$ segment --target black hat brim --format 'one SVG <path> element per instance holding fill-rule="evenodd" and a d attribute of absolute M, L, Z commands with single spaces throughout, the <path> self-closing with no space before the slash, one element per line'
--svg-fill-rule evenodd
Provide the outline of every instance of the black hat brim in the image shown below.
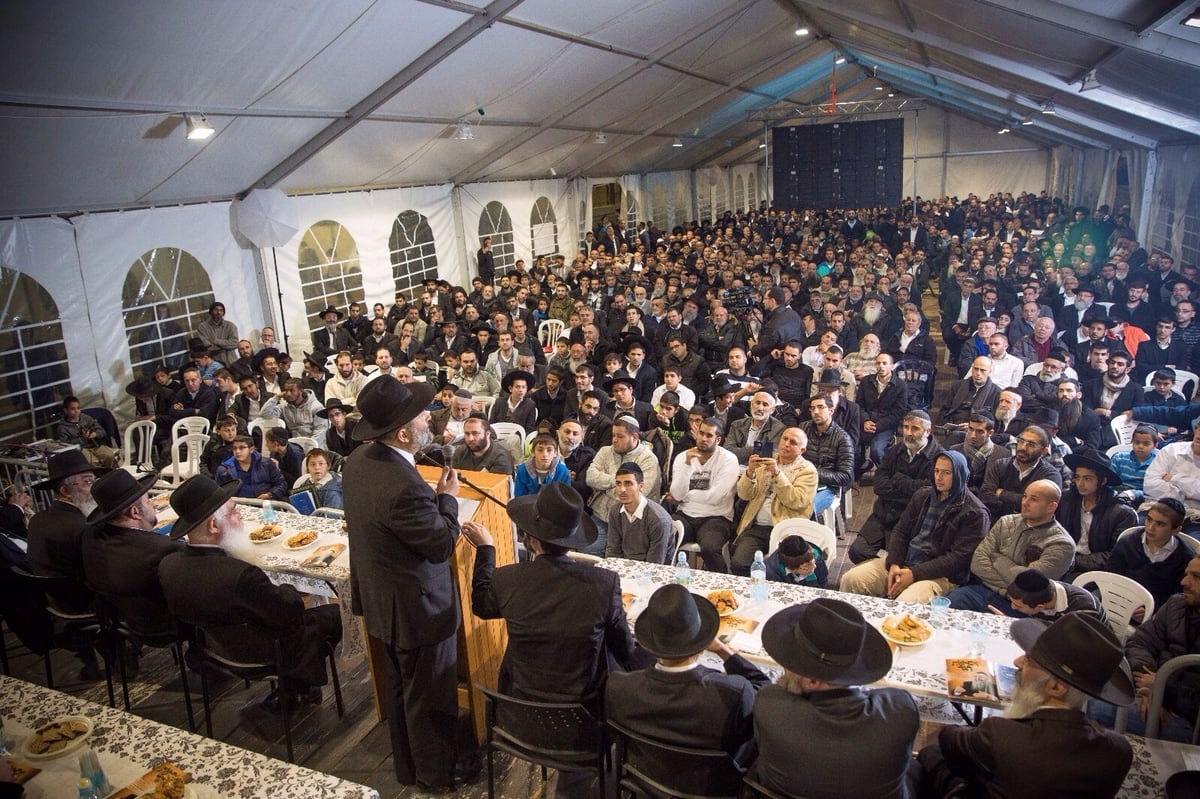
<path fill-rule="evenodd" d="M 158 475 L 152 472 L 139 477 L 135 477 L 135 483 L 109 508 L 98 507 L 85 519 L 90 526 L 97 526 L 106 522 L 134 503 L 141 497 L 150 491 L 158 480 Z"/>
<path fill-rule="evenodd" d="M 1054 665 L 1036 661 L 1040 668 L 1072 686 L 1095 698 L 1121 706 L 1129 704 L 1134 698 L 1134 687 L 1130 677 L 1123 668 L 1117 668 L 1104 686 L 1097 691 L 1094 687 L 1082 685 L 1079 680 L 1069 674 L 1064 673 Z M 1050 625 L 1042 620 L 1029 618 L 1016 620 L 1011 626 L 1010 635 L 1025 653 L 1031 653 L 1038 639 Z"/>
<path fill-rule="evenodd" d="M 720 616 L 715 606 L 705 596 L 692 593 L 700 619 L 700 625 L 695 635 L 685 640 L 678 639 L 672 640 L 664 632 L 654 626 L 654 620 L 644 612 L 640 615 L 635 623 L 635 634 L 639 647 L 656 657 L 666 659 L 680 659 L 690 657 L 704 650 L 717 634 L 720 624 Z"/>
<path fill-rule="evenodd" d="M 777 663 L 794 673 L 835 685 L 865 685 L 879 680 L 890 671 L 893 659 L 890 647 L 881 633 L 869 624 L 865 624 L 862 646 L 855 661 L 845 666 L 831 664 L 823 661 L 813 652 L 798 645 L 793 632 L 810 610 L 811 603 L 786 608 L 768 619 L 763 628 L 762 639 L 764 648 Z"/>
<path fill-rule="evenodd" d="M 196 508 L 185 514 L 180 514 L 177 520 L 172 526 L 169 535 L 171 539 L 180 539 L 209 518 L 231 498 L 236 494 L 241 484 L 240 480 L 230 480 L 220 485 L 216 491 Z"/>
<path fill-rule="evenodd" d="M 386 421 L 374 423 L 364 417 L 355 425 L 354 438 L 360 441 L 376 439 L 406 424 L 418 415 L 429 405 L 436 393 L 436 387 L 430 382 L 414 382 L 406 384 L 410 393 L 408 401 L 394 407 L 392 414 Z M 376 380 L 386 379 L 386 377 L 381 377 Z"/>
<path fill-rule="evenodd" d="M 519 529 L 545 543 L 573 550 L 581 549 L 595 542 L 598 537 L 598 530 L 593 520 L 586 512 L 582 515 L 580 523 L 570 531 L 548 529 L 536 509 L 537 494 L 531 494 L 511 499 L 507 507 L 509 518 Z"/>

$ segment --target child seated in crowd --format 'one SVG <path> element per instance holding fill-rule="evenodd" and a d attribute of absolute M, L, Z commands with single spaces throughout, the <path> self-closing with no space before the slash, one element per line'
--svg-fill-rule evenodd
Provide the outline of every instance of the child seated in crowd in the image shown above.
<path fill-rule="evenodd" d="M 793 535 L 781 540 L 776 550 L 768 555 L 765 562 L 768 581 L 782 582 L 813 587 L 825 588 L 828 576 L 828 570 L 824 557 L 817 546 L 811 544 L 801 536 Z"/>

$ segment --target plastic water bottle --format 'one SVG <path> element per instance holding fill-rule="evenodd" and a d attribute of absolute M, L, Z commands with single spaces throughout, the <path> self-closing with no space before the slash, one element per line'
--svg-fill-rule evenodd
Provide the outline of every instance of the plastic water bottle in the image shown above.
<path fill-rule="evenodd" d="M 271 501 L 266 499 L 262 507 L 262 519 L 265 524 L 272 524 L 276 522 L 276 512 Z"/>
<path fill-rule="evenodd" d="M 85 777 L 81 777 L 78 782 L 78 799 L 98 799 L 94 787 L 89 779 Z"/>
<path fill-rule="evenodd" d="M 759 602 L 765 601 L 768 596 L 768 589 L 766 575 L 766 569 L 763 554 L 761 550 L 756 550 L 750 572 L 752 583 L 750 596 L 752 601 Z"/>
<path fill-rule="evenodd" d="M 685 552 L 680 551 L 677 556 L 677 560 L 674 578 L 675 583 L 683 585 L 689 585 L 691 580 L 690 568 L 687 561 L 687 556 Z"/>

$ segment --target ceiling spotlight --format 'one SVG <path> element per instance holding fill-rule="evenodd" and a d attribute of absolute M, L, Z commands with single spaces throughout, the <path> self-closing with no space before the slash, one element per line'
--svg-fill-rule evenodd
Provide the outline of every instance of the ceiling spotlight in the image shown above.
<path fill-rule="evenodd" d="M 888 90 L 887 95 L 888 98 L 892 98 L 895 96 L 894 91 L 890 90 Z"/>
<path fill-rule="evenodd" d="M 842 65 L 846 63 L 846 58 L 843 56 L 838 56 L 835 60 L 835 65 Z"/>
<path fill-rule="evenodd" d="M 683 143 L 681 138 L 677 137 L 673 140 L 672 147 L 683 147 Z"/>
<path fill-rule="evenodd" d="M 473 131 L 467 121 L 463 120 L 458 123 L 453 138 L 456 140 L 462 141 L 471 140 L 474 138 Z"/>
<path fill-rule="evenodd" d="M 799 20 L 795 29 L 795 35 L 801 37 L 809 35 L 810 31 L 807 24 L 804 20 Z"/>
<path fill-rule="evenodd" d="M 1033 124 L 1033 117 L 1032 113 L 1028 114 L 1022 119 L 1021 124 L 1024 126 L 1028 126 Z"/>
<path fill-rule="evenodd" d="M 1190 15 L 1183 19 L 1182 24 L 1191 27 L 1200 28 L 1200 7 L 1191 13 Z"/>
<path fill-rule="evenodd" d="M 997 132 L 1000 136 L 1001 135 L 1007 134 L 1011 132 L 1010 128 L 1006 126 L 999 128 Z"/>
<path fill-rule="evenodd" d="M 874 88 L 875 91 L 882 91 L 886 89 L 883 85 L 879 85 Z"/>
<path fill-rule="evenodd" d="M 203 114 L 197 114 L 185 113 L 184 116 L 186 124 L 186 138 L 190 140 L 204 140 L 209 138 L 216 132 Z"/>
<path fill-rule="evenodd" d="M 766 149 L 768 145 L 765 142 L 759 145 L 759 149 Z"/>
<path fill-rule="evenodd" d="M 1095 70 L 1093 69 L 1087 73 L 1081 81 L 1080 93 L 1099 88 L 1101 85 L 1097 79 Z"/>
<path fill-rule="evenodd" d="M 594 132 L 593 143 L 596 144 L 606 144 L 608 140 L 606 134 L 602 132 Z"/>
<path fill-rule="evenodd" d="M 548 170 L 548 176 L 553 177 L 557 176 L 557 173 L 555 168 L 551 167 Z"/>
<path fill-rule="evenodd" d="M 1041 114 L 1052 115 L 1056 115 L 1056 108 L 1055 104 L 1053 100 L 1048 100 L 1041 110 Z"/>

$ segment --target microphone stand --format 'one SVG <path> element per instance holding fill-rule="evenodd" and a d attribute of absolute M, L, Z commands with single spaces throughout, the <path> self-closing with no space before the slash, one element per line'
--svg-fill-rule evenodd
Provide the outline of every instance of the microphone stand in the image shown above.
<path fill-rule="evenodd" d="M 459 472 L 456 471 L 456 475 L 460 483 L 477 492 L 487 499 L 503 508 L 507 511 L 506 504 L 497 499 L 481 488 L 470 481 Z M 425 451 L 419 453 L 421 459 L 428 464 L 437 466 L 441 468 L 447 468 L 448 464 L 440 463 L 429 456 Z"/>

